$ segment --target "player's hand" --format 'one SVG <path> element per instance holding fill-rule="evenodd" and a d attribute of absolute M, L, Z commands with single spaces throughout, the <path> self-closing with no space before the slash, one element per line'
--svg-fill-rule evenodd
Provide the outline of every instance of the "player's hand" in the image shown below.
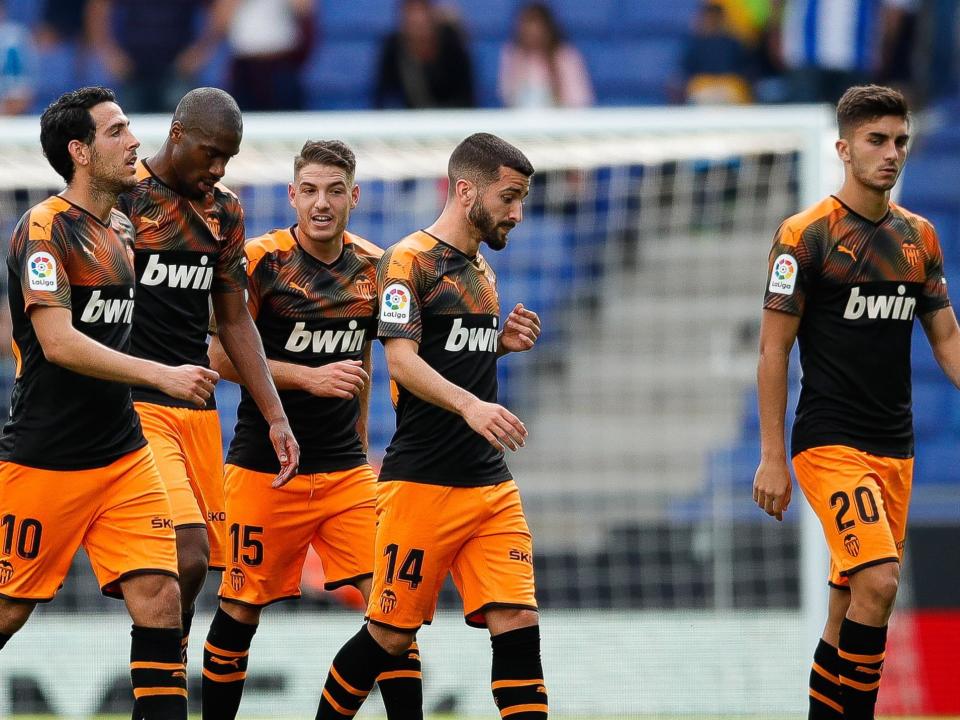
<path fill-rule="evenodd" d="M 187 401 L 198 407 L 205 407 L 214 390 L 215 385 L 220 377 L 218 373 L 211 369 L 199 366 L 189 365 L 183 365 L 174 367 L 164 367 L 157 379 L 157 388 L 166 394 L 174 398 Z"/>
<path fill-rule="evenodd" d="M 359 394 L 369 380 L 360 360 L 344 360 L 320 366 L 315 368 L 305 369 L 302 383 L 303 389 L 316 396 L 350 399 Z"/>
<path fill-rule="evenodd" d="M 285 417 L 270 423 L 269 434 L 270 440 L 280 464 L 280 471 L 272 483 L 272 488 L 280 488 L 292 479 L 297 473 L 299 467 L 300 449 L 290 427 L 288 420 Z"/>
<path fill-rule="evenodd" d="M 499 338 L 499 347 L 508 352 L 522 352 L 532 348 L 541 334 L 541 326 L 539 317 L 536 313 L 526 308 L 519 302 L 508 316 Z"/>
<path fill-rule="evenodd" d="M 505 408 L 497 404 L 486 402 L 476 399 L 463 411 L 463 418 L 474 431 L 481 435 L 497 450 L 506 449 L 514 451 L 524 446 L 527 431 L 523 423 L 514 415 Z"/>
<path fill-rule="evenodd" d="M 753 498 L 757 505 L 769 515 L 774 517 L 781 522 L 790 503 L 792 492 L 792 483 L 789 472 L 785 462 L 761 461 L 756 473 L 753 488 Z"/>

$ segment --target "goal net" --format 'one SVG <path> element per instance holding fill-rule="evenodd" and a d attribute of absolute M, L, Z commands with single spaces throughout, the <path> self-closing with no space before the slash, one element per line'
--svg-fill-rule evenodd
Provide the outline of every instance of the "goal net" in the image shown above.
<path fill-rule="evenodd" d="M 542 608 L 543 659 L 554 718 L 714 717 L 735 713 L 784 718 L 805 713 L 805 676 L 823 613 L 824 563 L 817 528 L 804 519 L 800 495 L 782 525 L 772 521 L 751 504 L 751 484 L 758 457 L 755 378 L 757 335 L 770 239 L 781 220 L 835 188 L 839 170 L 825 155 L 834 132 L 826 109 L 796 108 L 604 110 L 554 112 L 372 113 L 248 115 L 241 153 L 230 163 L 225 181 L 243 201 L 249 236 L 294 222 L 286 195 L 294 157 L 305 139 L 343 138 L 356 150 L 361 197 L 349 229 L 384 247 L 432 221 L 444 203 L 446 159 L 458 141 L 474 131 L 494 132 L 521 147 L 537 169 L 521 222 L 503 252 L 484 252 L 497 273 L 503 313 L 519 301 L 541 314 L 545 334 L 534 351 L 500 361 L 501 401 L 523 419 L 530 432 L 528 446 L 507 459 L 521 489 L 535 542 L 538 595 Z M 0 713 L 28 709 L 80 716 L 123 709 L 127 694 L 125 617 L 120 604 L 100 598 L 85 560 L 80 560 L 60 595 L 14 641 L 17 652 L 0 654 Z M 318 590 L 317 568 L 310 569 L 303 601 L 268 608 L 252 649 L 242 714 L 248 717 L 312 717 L 328 661 L 359 623 L 359 613 Z M 464 627 L 456 594 L 449 584 L 442 593 L 438 618 L 420 634 L 427 711 L 493 717 L 485 634 Z M 0 226 L 7 236 L 22 212 L 62 185 L 39 153 L 37 119 L 0 121 Z M 370 427 L 372 456 L 380 457 L 394 427 L 384 362 L 377 352 Z M 215 602 L 216 577 L 210 577 L 192 631 L 190 685 L 199 683 L 199 652 Z M 138 116 L 132 123 L 146 157 L 162 143 L 168 120 Z M 218 388 L 225 438 L 232 434 L 237 390 L 225 382 Z M 360 715 L 374 718 L 382 710 L 375 700 Z"/>

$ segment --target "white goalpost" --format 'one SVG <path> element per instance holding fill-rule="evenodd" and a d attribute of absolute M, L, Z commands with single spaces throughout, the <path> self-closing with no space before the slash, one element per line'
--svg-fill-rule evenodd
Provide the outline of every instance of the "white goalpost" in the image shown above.
<path fill-rule="evenodd" d="M 532 353 L 501 360 L 501 397 L 531 431 L 528 446 L 507 460 L 521 489 L 534 538 L 543 624 L 543 655 L 554 718 L 720 717 L 727 714 L 786 717 L 805 714 L 807 665 L 826 614 L 826 557 L 818 522 L 797 492 L 785 523 L 777 524 L 752 505 L 750 487 L 758 458 L 755 398 L 756 342 L 770 241 L 780 221 L 838 188 L 841 169 L 831 147 L 837 131 L 826 107 L 798 107 L 610 109 L 532 112 L 307 113 L 245 116 L 242 152 L 230 162 L 225 181 L 243 200 L 249 236 L 295 221 L 285 196 L 295 156 L 306 139 L 343 138 L 357 153 L 361 200 L 349 228 L 384 248 L 431 221 L 444 203 L 446 160 L 456 143 L 472 132 L 493 132 L 521 147 L 537 170 L 523 218 L 503 253 L 484 253 L 497 273 L 503 311 L 521 301 L 541 314 L 546 331 Z M 13 709 L 10 678 L 28 675 L 56 712 L 79 718 L 103 711 L 104 688 L 125 674 L 126 617 L 98 597 L 84 560 L 60 597 L 35 617 L 0 657 L 0 717 Z M 251 651 L 249 677 L 276 677 L 281 686 L 251 683 L 240 712 L 249 717 L 312 717 L 325 667 L 359 615 L 304 603 L 268 609 Z M 427 710 L 447 709 L 466 717 L 493 717 L 485 634 L 464 627 L 454 595 L 446 588 L 436 622 L 421 633 Z M 8 236 L 21 213 L 63 185 L 41 155 L 37 118 L 0 119 L 0 229 Z M 393 420 L 381 357 L 374 380 L 370 446 L 375 460 L 389 441 Z M 170 119 L 152 116 L 131 119 L 145 158 L 161 144 Z M 198 652 L 209 621 L 211 577 L 204 611 L 194 623 L 192 650 Z M 232 432 L 235 390 L 218 388 L 226 433 Z M 374 703 L 360 716 L 377 716 Z"/>

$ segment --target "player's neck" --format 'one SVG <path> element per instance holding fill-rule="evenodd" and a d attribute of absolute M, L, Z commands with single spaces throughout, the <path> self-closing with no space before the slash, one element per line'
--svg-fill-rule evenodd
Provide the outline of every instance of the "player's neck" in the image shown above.
<path fill-rule="evenodd" d="M 60 193 L 63 198 L 99 219 L 104 223 L 109 222 L 110 215 L 117 202 L 117 194 L 106 191 L 93 182 L 88 177 L 76 175 L 64 191 Z"/>
<path fill-rule="evenodd" d="M 438 219 L 429 227 L 425 228 L 425 231 L 471 258 L 477 255 L 480 243 L 478 239 L 474 238 L 469 227 L 465 225 L 463 218 L 450 213 L 445 209 Z"/>
<path fill-rule="evenodd" d="M 292 231 L 296 239 L 305 252 L 324 264 L 331 264 L 339 258 L 343 249 L 343 235 L 341 234 L 336 238 L 326 241 L 314 241 L 302 233 L 296 225 Z"/>
<path fill-rule="evenodd" d="M 843 203 L 855 212 L 865 218 L 874 222 L 880 221 L 887 213 L 889 209 L 889 191 L 884 192 L 878 191 L 851 180 L 846 180 L 840 190 L 836 195 Z"/>
<path fill-rule="evenodd" d="M 181 195 L 186 195 L 182 191 L 179 180 L 173 168 L 167 144 L 166 143 L 152 156 L 144 160 L 144 164 L 148 167 L 149 171 L 165 185 Z"/>

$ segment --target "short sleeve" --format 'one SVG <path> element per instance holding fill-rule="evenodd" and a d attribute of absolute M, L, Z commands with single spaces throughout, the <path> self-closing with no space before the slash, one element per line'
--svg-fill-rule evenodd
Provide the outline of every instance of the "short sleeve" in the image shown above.
<path fill-rule="evenodd" d="M 764 309 L 776 310 L 794 315 L 802 315 L 810 289 L 818 274 L 815 249 L 812 247 L 810 227 L 798 234 L 784 222 L 778 230 L 774 238 L 768 261 L 767 283 L 763 305 Z"/>
<path fill-rule="evenodd" d="M 931 224 L 926 224 L 922 233 L 927 257 L 925 282 L 918 301 L 917 313 L 921 315 L 937 310 L 950 305 L 950 301 L 947 288 L 947 282 L 944 267 L 943 253 L 935 230 Z"/>
<path fill-rule="evenodd" d="M 395 258 L 396 253 L 409 253 L 408 249 L 401 247 L 389 250 L 379 261 L 377 273 L 378 307 L 378 324 L 377 335 L 381 340 L 389 338 L 400 338 L 413 340 L 420 344 L 422 337 L 421 303 L 422 289 L 418 285 L 417 278 L 421 276 L 416 267 L 416 257 L 402 258 Z"/>
<path fill-rule="evenodd" d="M 212 286 L 213 292 L 223 293 L 240 292 L 247 287 L 247 275 L 245 269 L 245 227 L 243 210 L 235 196 L 228 195 L 221 213 L 221 248 L 217 258 Z"/>
<path fill-rule="evenodd" d="M 19 236 L 14 238 L 14 245 L 17 249 L 15 254 L 26 312 L 37 306 L 71 308 L 71 291 L 67 268 L 70 246 L 63 220 L 42 206 L 31 211 L 25 218 L 16 232 Z"/>
<path fill-rule="evenodd" d="M 262 292 L 264 288 L 264 274 L 267 263 L 263 262 L 263 253 L 258 253 L 256 257 L 252 257 L 248 251 L 245 256 L 246 260 L 245 264 L 246 270 L 247 283 L 246 294 L 247 306 L 251 316 L 255 320 L 258 315 L 262 297 Z"/>

